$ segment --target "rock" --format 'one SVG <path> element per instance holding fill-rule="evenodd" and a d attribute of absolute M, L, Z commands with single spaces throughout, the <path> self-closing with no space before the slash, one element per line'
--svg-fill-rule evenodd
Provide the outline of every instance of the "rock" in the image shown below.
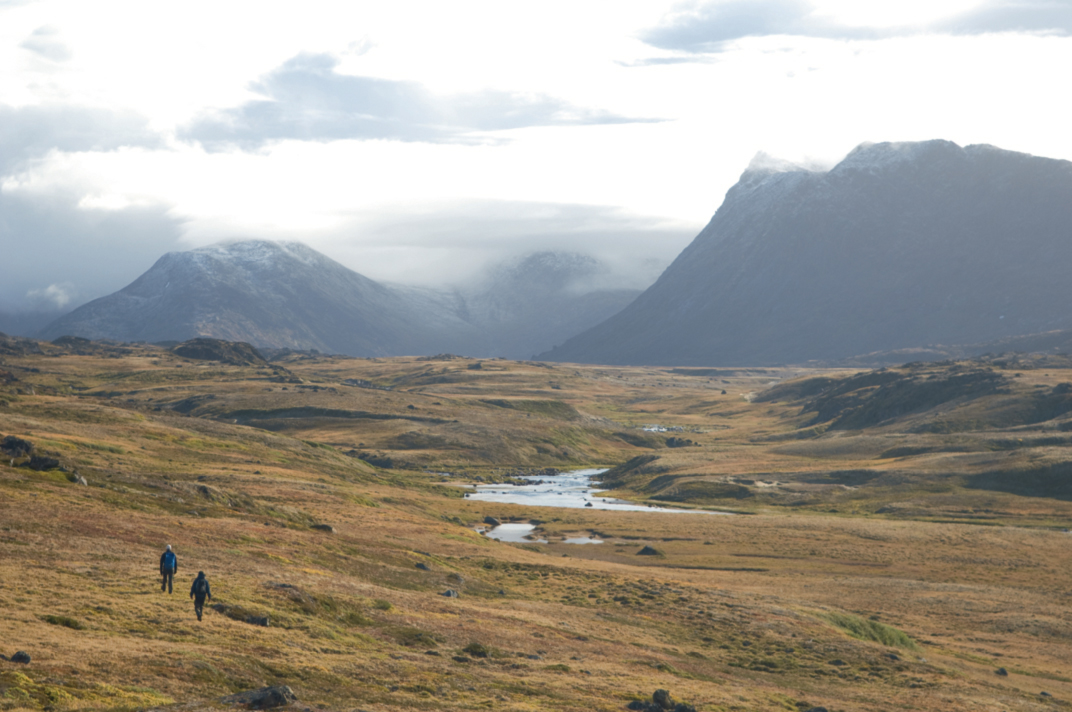
<path fill-rule="evenodd" d="M 415 564 L 416 568 L 425 571 L 429 571 L 431 570 L 429 566 L 422 562 L 419 562 Z"/>
<path fill-rule="evenodd" d="M 322 531 L 333 534 L 336 533 L 336 529 L 332 525 L 324 524 L 314 524 L 311 528 L 315 530 Z"/>
<path fill-rule="evenodd" d="M 452 589 L 448 589 L 441 594 L 442 596 L 450 598 L 458 598 L 458 592 Z"/>
<path fill-rule="evenodd" d="M 0 440 L 0 450 L 10 457 L 17 458 L 29 455 L 34 450 L 34 445 L 29 441 L 13 436 L 9 435 Z"/>
<path fill-rule="evenodd" d="M 84 486 L 88 486 L 88 481 L 83 477 L 85 476 L 77 475 L 75 479 L 75 483 Z"/>
<path fill-rule="evenodd" d="M 813 707 L 808 709 L 806 712 L 828 712 L 827 708 L 820 706 L 816 706 L 818 707 Z"/>
<path fill-rule="evenodd" d="M 1004 667 L 999 667 L 994 673 L 1000 676 L 1008 676 L 1008 672 L 1007 671 Z"/>
<path fill-rule="evenodd" d="M 593 507 L 593 505 L 591 502 L 587 502 L 585 505 L 585 507 Z"/>
<path fill-rule="evenodd" d="M 264 709 L 283 706 L 297 701 L 297 697 L 289 686 L 278 686 L 266 687 L 255 690 L 222 697 L 220 701 L 226 704 L 245 704 L 251 709 Z"/>
<path fill-rule="evenodd" d="M 11 656 L 10 661 L 15 663 L 28 664 L 31 662 L 31 656 L 27 653 L 23 651 L 18 651 L 13 655 Z"/>
<path fill-rule="evenodd" d="M 49 457 L 33 455 L 25 466 L 37 471 L 42 471 L 53 470 L 59 468 L 60 464 L 57 459 Z"/>
<path fill-rule="evenodd" d="M 245 620 L 246 623 L 253 625 L 264 627 L 270 627 L 270 621 L 269 616 L 248 616 Z"/>
<path fill-rule="evenodd" d="M 1045 697 L 1049 698 L 1053 696 L 1052 695 L 1045 691 L 1043 691 L 1039 693 L 1041 697 Z"/>
<path fill-rule="evenodd" d="M 493 526 L 500 526 L 502 522 L 500 520 L 489 515 L 483 519 L 483 523 Z"/>
<path fill-rule="evenodd" d="M 458 584 L 461 584 L 465 581 L 461 575 L 452 572 L 446 577 L 448 581 Z"/>
<path fill-rule="evenodd" d="M 652 701 L 634 700 L 627 705 L 627 708 L 639 712 L 696 712 L 696 708 L 693 705 L 685 703 L 674 703 L 669 691 L 662 689 L 658 689 L 653 695 Z"/>
<path fill-rule="evenodd" d="M 655 548 L 649 545 L 645 545 L 641 550 L 637 552 L 637 555 L 656 556 L 663 556 L 662 552 Z"/>

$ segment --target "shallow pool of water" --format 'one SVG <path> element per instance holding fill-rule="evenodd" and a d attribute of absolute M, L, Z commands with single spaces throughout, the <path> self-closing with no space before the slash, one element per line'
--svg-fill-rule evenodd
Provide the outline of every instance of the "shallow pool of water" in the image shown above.
<path fill-rule="evenodd" d="M 546 539 L 526 538 L 535 529 L 535 525 L 530 523 L 503 523 L 486 532 L 485 535 L 490 538 L 505 542 L 514 543 L 547 543 Z"/>
<path fill-rule="evenodd" d="M 583 536 L 581 537 L 571 537 L 563 539 L 562 543 L 569 544 L 576 544 L 580 545 L 587 544 L 600 544 L 604 543 L 603 540 Z"/>
<path fill-rule="evenodd" d="M 602 510 L 665 512 L 683 514 L 729 514 L 722 512 L 674 509 L 638 504 L 603 496 L 592 481 L 593 477 L 607 471 L 604 469 L 583 469 L 564 473 L 549 478 L 545 475 L 522 478 L 534 483 L 526 485 L 478 485 L 475 491 L 466 495 L 470 500 L 546 507 L 587 508 Z"/>

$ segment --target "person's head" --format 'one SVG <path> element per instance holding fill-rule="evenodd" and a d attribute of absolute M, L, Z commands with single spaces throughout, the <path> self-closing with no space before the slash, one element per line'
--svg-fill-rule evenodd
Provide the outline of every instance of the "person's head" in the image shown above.
<path fill-rule="evenodd" d="M 197 577 L 198 578 L 200 579 L 205 577 L 205 575 L 203 571 L 199 571 Z"/>
<path fill-rule="evenodd" d="M 172 547 L 169 543 L 167 546 L 166 544 L 166 550 L 168 551 L 172 551 Z"/>

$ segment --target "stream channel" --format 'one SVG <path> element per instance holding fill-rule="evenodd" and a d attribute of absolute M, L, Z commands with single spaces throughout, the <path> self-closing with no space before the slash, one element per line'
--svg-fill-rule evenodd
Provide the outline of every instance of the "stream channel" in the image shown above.
<path fill-rule="evenodd" d="M 549 477 L 545 475 L 521 477 L 534 484 L 520 485 L 494 484 L 478 485 L 475 492 L 465 494 L 469 500 L 533 506 L 682 514 L 705 514 L 718 515 L 731 513 L 713 511 L 677 509 L 638 504 L 601 495 L 592 478 L 606 471 L 605 469 L 586 469 L 572 471 Z M 545 540 L 530 538 L 535 524 L 514 522 L 501 524 L 483 533 L 490 538 L 513 543 L 546 543 Z M 586 537 L 575 537 L 562 542 L 574 544 L 597 544 L 603 541 Z"/>

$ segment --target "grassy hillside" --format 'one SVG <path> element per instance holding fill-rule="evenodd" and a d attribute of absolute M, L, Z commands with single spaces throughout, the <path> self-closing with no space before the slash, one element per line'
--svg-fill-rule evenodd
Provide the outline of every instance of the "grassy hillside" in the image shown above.
<path fill-rule="evenodd" d="M 58 468 L 34 470 L 24 454 L 0 460 L 0 653 L 28 652 L 30 665 L 0 660 L 0 709 L 214 709 L 223 695 L 271 684 L 290 684 L 304 708 L 354 710 L 619 710 L 663 687 L 701 710 L 1050 709 L 1072 698 L 1068 519 L 1070 506 L 1061 485 L 1064 417 L 1018 425 L 986 399 L 1057 399 L 1068 372 L 996 369 L 1001 388 L 907 411 L 855 430 L 816 420 L 815 399 L 858 375 L 760 370 L 680 370 L 586 367 L 450 358 L 361 360 L 296 355 L 268 364 L 237 365 L 186 359 L 160 348 L 98 344 L 31 345 L 7 341 L 0 356 L 0 434 L 33 443 L 35 456 L 57 460 Z M 466 486 L 538 469 L 617 465 L 616 494 L 689 508 L 734 509 L 739 516 L 543 509 L 469 501 Z M 542 544 L 512 545 L 491 541 L 476 532 L 485 516 L 538 523 Z M 197 570 L 207 572 L 217 606 L 198 624 L 186 593 Z M 181 562 L 174 595 L 160 593 L 156 561 L 168 542 Z M 1032 469 L 1038 491 L 1023 492 L 1023 479 L 1002 477 L 1014 465 Z M 823 389 L 798 380 L 758 398 L 770 385 L 817 375 L 830 380 Z M 918 429 L 931 421 L 984 423 L 975 428 Z M 564 543 L 578 534 L 599 535 L 599 546 Z M 661 555 L 636 555 L 646 545 Z"/>

